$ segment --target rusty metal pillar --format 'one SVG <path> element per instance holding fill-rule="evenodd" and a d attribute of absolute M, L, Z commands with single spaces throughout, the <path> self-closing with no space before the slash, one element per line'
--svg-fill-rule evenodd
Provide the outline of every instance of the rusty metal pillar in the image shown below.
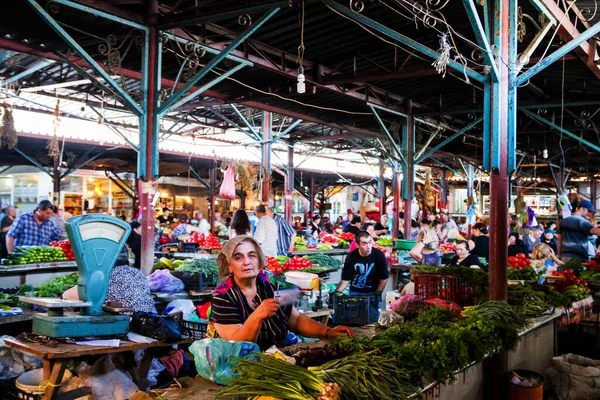
<path fill-rule="evenodd" d="M 590 200 L 593 206 L 597 209 L 597 181 L 595 175 L 591 175 L 590 190 Z"/>
<path fill-rule="evenodd" d="M 284 190 L 284 215 L 286 220 L 293 226 L 293 205 L 294 175 L 294 147 L 293 143 L 289 143 L 288 148 L 287 181 Z"/>
<path fill-rule="evenodd" d="M 314 176 L 311 176 L 310 187 L 310 188 L 309 210 L 308 215 L 312 222 L 312 220 L 314 212 L 315 202 L 315 194 L 316 196 L 315 189 L 315 183 Z"/>
<path fill-rule="evenodd" d="M 384 161 L 380 161 L 379 168 L 378 194 L 379 202 L 379 216 L 380 220 L 385 213 L 386 197 L 386 187 L 384 175 L 385 170 L 385 166 L 383 162 Z"/>
<path fill-rule="evenodd" d="M 262 160 L 261 164 L 268 179 L 263 179 L 262 184 L 261 202 L 266 203 L 270 200 L 270 193 L 271 185 L 270 181 L 271 173 L 271 144 L 272 122 L 272 114 L 268 111 L 262 111 L 262 135 L 261 152 Z"/>
<path fill-rule="evenodd" d="M 400 174 L 398 162 L 393 160 L 392 177 L 392 181 L 391 185 L 393 197 L 393 206 L 392 229 L 392 238 L 397 239 L 400 228 L 399 224 L 400 200 L 401 194 L 400 192 L 401 186 L 399 182 L 399 174 Z"/>
<path fill-rule="evenodd" d="M 210 228 L 211 233 L 214 231 L 215 207 L 216 185 L 216 172 L 217 172 L 216 168 L 209 169 L 210 203 L 209 214 Z"/>
<path fill-rule="evenodd" d="M 60 176 L 59 163 L 59 159 L 58 155 L 54 157 L 53 164 L 53 204 L 58 205 L 62 207 L 64 212 L 64 205 L 60 204 Z"/>

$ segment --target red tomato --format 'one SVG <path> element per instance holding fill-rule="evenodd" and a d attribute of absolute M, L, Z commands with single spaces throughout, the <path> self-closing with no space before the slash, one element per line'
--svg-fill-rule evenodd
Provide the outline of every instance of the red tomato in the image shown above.
<path fill-rule="evenodd" d="M 525 259 L 526 257 L 524 253 L 519 253 L 515 256 L 519 259 Z"/>

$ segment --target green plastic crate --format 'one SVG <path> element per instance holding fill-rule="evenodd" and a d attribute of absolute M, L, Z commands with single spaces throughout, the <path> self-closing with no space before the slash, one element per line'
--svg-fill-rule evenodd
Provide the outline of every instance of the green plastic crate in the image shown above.
<path fill-rule="evenodd" d="M 394 242 L 394 246 L 396 249 L 403 250 L 409 250 L 413 248 L 416 244 L 416 241 L 412 240 L 400 239 L 396 239 Z"/>

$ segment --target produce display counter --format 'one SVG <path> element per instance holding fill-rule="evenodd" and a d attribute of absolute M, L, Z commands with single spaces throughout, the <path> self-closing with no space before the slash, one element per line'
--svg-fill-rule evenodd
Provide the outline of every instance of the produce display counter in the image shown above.
<path fill-rule="evenodd" d="M 218 256 L 218 254 L 213 254 L 193 253 L 189 253 L 177 252 L 173 254 L 173 258 L 180 259 L 201 258 L 212 258 L 216 259 Z"/>
<path fill-rule="evenodd" d="M 12 287 L 19 286 L 23 284 L 29 284 L 35 286 L 59 276 L 63 276 L 77 271 L 77 265 L 75 261 L 57 261 L 53 262 L 43 262 L 32 264 L 10 265 L 0 265 L 0 278 L 1 282 L 0 287 Z"/>
<path fill-rule="evenodd" d="M 348 254 L 348 249 L 313 249 L 309 250 L 293 251 L 291 254 L 290 252 L 291 256 L 299 256 L 319 254 L 327 255 L 332 256 L 344 256 Z"/>

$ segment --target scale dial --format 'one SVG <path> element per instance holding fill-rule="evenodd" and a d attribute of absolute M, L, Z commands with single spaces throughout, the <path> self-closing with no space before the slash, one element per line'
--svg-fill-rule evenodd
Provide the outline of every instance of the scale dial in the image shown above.
<path fill-rule="evenodd" d="M 79 228 L 82 240 L 84 242 L 91 239 L 95 239 L 99 238 L 106 239 L 110 240 L 116 243 L 119 243 L 123 236 L 125 232 L 124 228 L 114 224 L 107 222 L 88 222 L 90 223 L 81 224 Z"/>

